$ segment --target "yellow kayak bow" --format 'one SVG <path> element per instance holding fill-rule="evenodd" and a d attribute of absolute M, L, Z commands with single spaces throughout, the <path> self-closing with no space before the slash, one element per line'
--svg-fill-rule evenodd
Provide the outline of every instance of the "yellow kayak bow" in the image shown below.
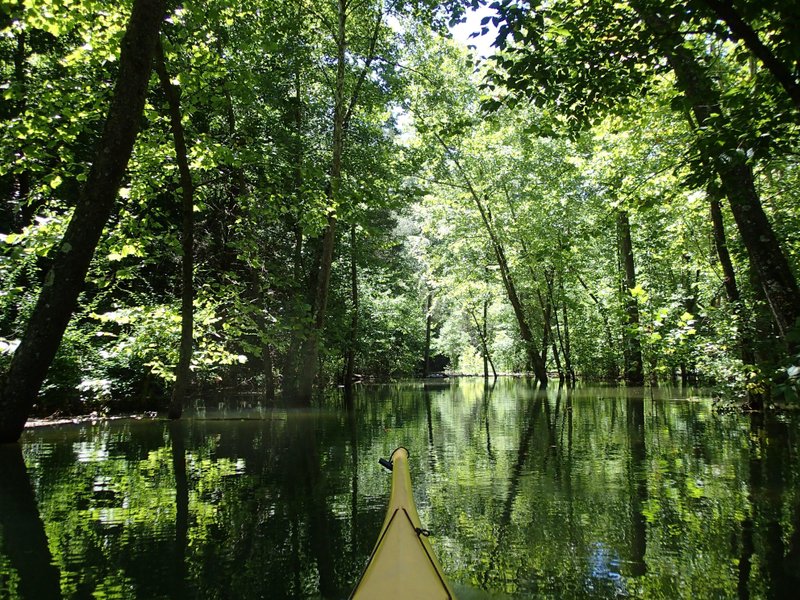
<path fill-rule="evenodd" d="M 395 450 L 388 461 L 382 459 L 380 463 L 392 470 L 392 489 L 386 516 L 379 536 L 368 563 L 350 598 L 359 600 L 366 599 L 384 600 L 401 599 L 451 599 L 455 597 L 444 576 L 441 566 L 435 556 L 427 537 L 430 533 L 421 527 L 414 501 L 408 465 L 408 451 L 401 446 Z"/>

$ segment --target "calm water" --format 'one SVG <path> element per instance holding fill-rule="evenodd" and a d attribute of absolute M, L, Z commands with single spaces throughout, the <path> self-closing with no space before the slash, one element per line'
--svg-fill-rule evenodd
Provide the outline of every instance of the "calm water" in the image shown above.
<path fill-rule="evenodd" d="M 341 398 L 331 398 L 324 407 L 303 411 L 253 407 L 199 411 L 175 426 L 159 420 L 129 420 L 46 427 L 26 431 L 21 445 L 0 448 L 0 598 L 344 598 L 354 584 L 377 536 L 388 496 L 390 477 L 376 462 L 400 444 L 409 448 L 416 498 L 423 523 L 432 531 L 432 544 L 461 598 L 800 598 L 800 415 L 783 416 L 764 424 L 749 416 L 715 414 L 709 400 L 668 389 L 629 393 L 619 387 L 538 393 L 526 381 L 502 379 L 492 388 L 475 378 L 445 383 L 410 383 L 360 388 L 352 411 L 343 410 Z"/>

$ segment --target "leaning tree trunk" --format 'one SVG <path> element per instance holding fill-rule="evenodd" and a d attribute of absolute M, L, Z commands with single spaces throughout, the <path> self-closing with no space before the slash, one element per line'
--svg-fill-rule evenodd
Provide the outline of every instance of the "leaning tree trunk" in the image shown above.
<path fill-rule="evenodd" d="M 193 277 L 194 203 L 193 196 L 194 188 L 189 165 L 180 105 L 179 88 L 171 83 L 166 67 L 162 45 L 159 40 L 156 50 L 155 69 L 166 97 L 169 109 L 171 133 L 173 137 L 182 195 L 182 282 L 181 305 L 181 328 L 178 365 L 168 413 L 169 419 L 180 419 L 187 390 L 191 382 L 191 362 L 193 350 L 193 309 L 194 287 Z"/>
<path fill-rule="evenodd" d="M 719 199 L 716 190 L 709 189 L 710 210 L 714 243 L 723 273 L 724 285 L 727 297 L 734 313 L 738 318 L 738 339 L 742 361 L 746 365 L 754 365 L 756 361 L 753 341 L 750 332 L 750 324 L 742 303 L 733 266 L 728 249 L 723 217 Z M 749 407 L 758 410 L 762 408 L 764 400 L 763 394 L 748 390 L 748 399 L 747 403 Z"/>
<path fill-rule="evenodd" d="M 752 341 L 747 333 L 749 328 L 746 322 L 734 269 L 728 248 L 722 212 L 719 199 L 714 192 L 709 192 L 710 212 L 712 224 L 714 244 L 723 274 L 723 280 L 728 300 L 733 308 L 734 313 L 739 317 L 739 340 L 741 347 L 741 352 L 743 363 L 751 365 L 755 363 Z"/>
<path fill-rule="evenodd" d="M 58 247 L 22 340 L 15 353 L 9 370 L 0 383 L 0 443 L 16 441 L 19 437 L 73 312 L 95 250 L 105 226 L 115 206 L 115 201 L 135 142 L 142 116 L 153 57 L 166 4 L 165 0 L 135 0 L 126 32 L 122 40 L 118 77 L 105 125 L 88 177 L 80 192 L 73 215 L 62 240 Z"/>
<path fill-rule="evenodd" d="M 798 350 L 798 343 L 789 335 L 800 317 L 800 291 L 789 264 L 764 210 L 755 185 L 753 172 L 744 152 L 719 129 L 728 125 L 728 120 L 720 105 L 720 95 L 711 78 L 684 43 L 684 39 L 673 23 L 662 16 L 648 2 L 636 2 L 634 7 L 653 34 L 676 76 L 677 85 L 690 103 L 695 118 L 708 137 L 703 147 L 720 180 L 748 255 L 752 269 L 756 271 L 780 335 L 790 353 Z"/>
<path fill-rule="evenodd" d="M 520 331 L 520 335 L 525 347 L 527 360 L 542 388 L 546 388 L 548 382 L 546 366 L 543 355 L 539 350 L 519 295 L 505 255 L 505 249 L 497 234 L 490 214 L 483 200 L 473 185 L 472 181 L 456 155 L 439 134 L 432 130 L 433 134 L 454 163 L 466 186 L 481 217 L 490 241 L 499 269 L 501 277 L 508 299 L 512 306 Z"/>

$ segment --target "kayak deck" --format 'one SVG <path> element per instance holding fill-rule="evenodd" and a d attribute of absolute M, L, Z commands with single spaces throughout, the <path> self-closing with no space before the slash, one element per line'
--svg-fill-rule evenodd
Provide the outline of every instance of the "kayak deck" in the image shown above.
<path fill-rule="evenodd" d="M 371 599 L 390 600 L 395 598 L 412 599 L 450 599 L 455 598 L 427 539 L 428 532 L 421 526 L 414 502 L 408 465 L 408 451 L 402 447 L 395 450 L 387 464 L 392 470 L 392 489 L 388 508 L 381 531 L 368 563 L 356 587 L 351 595 L 351 599 Z"/>

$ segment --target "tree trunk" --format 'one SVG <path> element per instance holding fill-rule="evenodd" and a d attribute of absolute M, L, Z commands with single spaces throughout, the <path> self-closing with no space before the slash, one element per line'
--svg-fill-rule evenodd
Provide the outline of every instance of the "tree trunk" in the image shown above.
<path fill-rule="evenodd" d="M 483 312 L 483 338 L 486 358 L 492 371 L 493 377 L 495 379 L 497 378 L 497 374 L 488 346 L 488 311 L 489 301 L 484 299 Z M 484 370 L 486 370 L 484 364 Z"/>
<path fill-rule="evenodd" d="M 425 343 L 424 354 L 423 377 L 428 377 L 430 374 L 430 347 L 432 323 L 432 303 L 433 295 L 430 291 L 427 296 L 426 305 L 426 324 Z"/>
<path fill-rule="evenodd" d="M 756 359 L 753 341 L 750 333 L 751 325 L 743 307 L 732 262 L 728 250 L 722 212 L 718 195 L 715 190 L 710 188 L 708 194 L 710 202 L 710 209 L 713 232 L 714 243 L 723 273 L 724 286 L 728 300 L 738 319 L 738 338 L 742 362 L 746 365 L 756 365 Z M 763 394 L 748 391 L 747 406 L 758 411 L 763 407 L 764 399 Z"/>
<path fill-rule="evenodd" d="M 488 302 L 484 300 L 483 309 L 483 320 L 481 333 L 481 337 L 483 349 L 483 364 L 484 378 L 488 380 L 488 370 L 489 354 L 487 340 L 488 327 L 487 324 L 487 314 Z"/>
<path fill-rule="evenodd" d="M 751 365 L 755 363 L 752 343 L 747 332 L 749 327 L 742 309 L 741 299 L 734 269 L 728 249 L 722 212 L 719 197 L 711 190 L 709 194 L 711 219 L 712 223 L 714 244 L 723 274 L 723 279 L 727 297 L 735 313 L 739 319 L 739 338 L 743 362 Z"/>
<path fill-rule="evenodd" d="M 291 220 L 289 227 L 294 235 L 292 259 L 292 281 L 288 287 L 291 303 L 289 318 L 294 326 L 291 336 L 289 346 L 284 357 L 281 370 L 282 382 L 282 393 L 286 401 L 292 401 L 297 394 L 299 353 L 302 341 L 301 321 L 303 316 L 301 297 L 303 293 L 299 284 L 303 279 L 303 230 L 298 216 L 287 213 L 287 218 Z M 302 136 L 303 128 L 303 118 L 300 69 L 298 65 L 295 71 L 295 97 L 292 103 L 291 117 L 294 125 L 294 142 L 291 149 L 294 166 L 290 192 L 299 196 L 302 192 L 304 179 L 303 175 L 304 151 Z M 298 19 L 302 18 L 302 3 L 298 3 Z"/>
<path fill-rule="evenodd" d="M 547 373 L 545 364 L 537 345 L 522 303 L 517 292 L 515 284 L 506 259 L 504 247 L 495 230 L 490 214 L 457 157 L 443 139 L 432 129 L 434 135 L 453 161 L 465 184 L 478 210 L 488 235 L 500 272 L 501 278 L 509 300 L 512 305 L 526 351 L 527 360 L 542 388 L 547 388 Z"/>
<path fill-rule="evenodd" d="M 345 362 L 346 362 L 345 371 L 344 384 L 347 389 L 353 386 L 354 378 L 356 349 L 358 338 L 358 316 L 359 304 L 357 270 L 356 237 L 356 225 L 352 224 L 350 230 L 351 258 L 350 264 L 351 288 L 351 320 L 348 345 Z"/>
<path fill-rule="evenodd" d="M 571 359 L 571 344 L 569 328 L 568 312 L 564 290 L 563 277 L 560 282 L 562 301 L 562 318 L 563 336 L 560 336 L 565 365 L 568 384 L 574 386 L 576 382 L 576 376 Z"/>
<path fill-rule="evenodd" d="M 546 301 L 542 296 L 541 292 L 537 287 L 537 294 L 542 314 L 542 323 L 543 321 L 542 334 L 541 350 L 542 361 L 547 365 L 547 355 L 549 340 L 552 330 L 553 305 L 551 296 L 548 293 Z M 549 283 L 547 270 L 545 268 L 545 280 Z M 561 379 L 561 374 L 559 371 L 559 379 Z M 554 360 L 558 360 L 557 356 Z"/>
<path fill-rule="evenodd" d="M 617 213 L 617 225 L 619 258 L 622 271 L 622 295 L 625 318 L 623 326 L 623 347 L 625 362 L 625 370 L 624 377 L 627 384 L 633 386 L 641 386 L 644 382 L 643 366 L 639 333 L 639 312 L 637 299 L 630 293 L 636 286 L 636 278 L 629 219 L 627 212 L 620 209 Z"/>
<path fill-rule="evenodd" d="M 182 232 L 181 237 L 182 257 L 181 327 L 179 357 L 168 415 L 170 419 L 180 419 L 188 388 L 191 384 L 191 362 L 193 351 L 193 308 L 194 290 L 193 275 L 194 265 L 193 256 L 194 234 L 194 188 L 188 161 L 187 150 L 180 106 L 180 89 L 172 84 L 166 67 L 162 43 L 158 40 L 154 65 L 169 106 L 170 124 L 174 144 L 181 188 L 182 204 Z"/>
<path fill-rule="evenodd" d="M 495 246 L 495 251 L 500 269 L 501 276 L 514 312 L 526 350 L 528 359 L 533 369 L 536 378 L 542 388 L 546 388 L 548 379 L 545 365 L 541 354 L 536 346 L 536 343 L 522 304 L 520 300 L 508 266 L 503 248 L 498 242 Z"/>
<path fill-rule="evenodd" d="M 650 30 L 676 76 L 677 85 L 687 98 L 700 128 L 704 129 L 709 138 L 703 146 L 718 175 L 749 257 L 751 266 L 757 273 L 767 299 L 777 328 L 789 351 L 793 353 L 798 350 L 798 343 L 790 339 L 789 335 L 800 317 L 800 291 L 785 255 L 765 213 L 755 186 L 753 173 L 744 152 L 719 129 L 727 126 L 727 119 L 720 105 L 719 93 L 710 77 L 684 44 L 684 38 L 675 28 L 674 24 L 660 15 L 647 2 L 636 2 L 634 7 Z"/>
<path fill-rule="evenodd" d="M 553 308 L 553 320 L 555 331 L 555 335 L 553 341 L 553 347 L 554 357 L 556 361 L 560 382 L 567 380 L 568 385 L 574 384 L 574 373 L 571 366 L 570 347 L 567 316 L 564 290 L 563 285 L 563 276 L 559 278 L 562 302 L 562 314 L 564 322 L 563 327 L 559 320 L 557 304 L 555 300 L 554 289 L 554 276 L 552 275 L 546 279 L 548 291 L 548 296 L 550 304 Z M 558 349 L 560 346 L 560 354 L 564 359 L 564 367 L 562 367 Z M 556 347 L 556 339 L 558 343 Z"/>
<path fill-rule="evenodd" d="M 344 95 L 347 41 L 346 33 L 348 0 L 338 0 L 338 20 L 335 38 L 337 50 L 333 124 L 332 159 L 327 192 L 329 203 L 333 206 L 339 201 L 345 138 L 353 112 L 358 100 L 360 90 L 375 56 L 375 50 L 382 20 L 382 12 L 378 16 L 371 38 L 367 59 L 346 106 Z M 336 214 L 332 212 L 328 215 L 327 224 L 323 237 L 320 263 L 315 275 L 315 290 L 313 308 L 313 320 L 311 332 L 305 339 L 301 353 L 302 363 L 298 386 L 298 402 L 308 404 L 311 399 L 319 364 L 319 349 L 324 326 L 335 244 Z"/>
<path fill-rule="evenodd" d="M 310 402 L 318 369 L 320 339 L 324 325 L 335 244 L 336 216 L 331 212 L 327 219 L 327 225 L 323 234 L 321 254 L 319 267 L 315 275 L 316 280 L 313 307 L 313 318 L 312 329 L 304 341 L 301 353 L 302 364 L 298 384 L 298 402 L 306 405 Z M 341 180 L 344 133 L 343 127 L 345 118 L 344 91 L 347 41 L 346 36 L 347 13 L 345 0 L 338 0 L 338 24 L 336 33 L 337 63 L 334 96 L 332 159 L 327 194 L 331 206 L 338 200 Z"/>
<path fill-rule="evenodd" d="M 484 300 L 483 307 L 483 324 L 479 322 L 473 310 L 469 308 L 469 313 L 472 318 L 475 325 L 477 333 L 481 343 L 481 351 L 483 362 L 484 379 L 488 379 L 489 375 L 489 367 L 491 367 L 493 377 L 497 379 L 497 373 L 493 362 L 490 355 L 488 344 L 488 300 Z"/>
<path fill-rule="evenodd" d="M 73 312 L 94 252 L 104 228 L 114 208 L 119 188 L 134 146 L 142 116 L 153 57 L 166 4 L 165 0 L 135 0 L 126 32 L 122 40 L 118 78 L 101 139 L 85 185 L 81 189 L 75 210 L 53 260 L 22 340 L 14 355 L 10 368 L 0 384 L 0 443 L 14 441 L 19 438 L 32 405 L 40 389 Z"/>

